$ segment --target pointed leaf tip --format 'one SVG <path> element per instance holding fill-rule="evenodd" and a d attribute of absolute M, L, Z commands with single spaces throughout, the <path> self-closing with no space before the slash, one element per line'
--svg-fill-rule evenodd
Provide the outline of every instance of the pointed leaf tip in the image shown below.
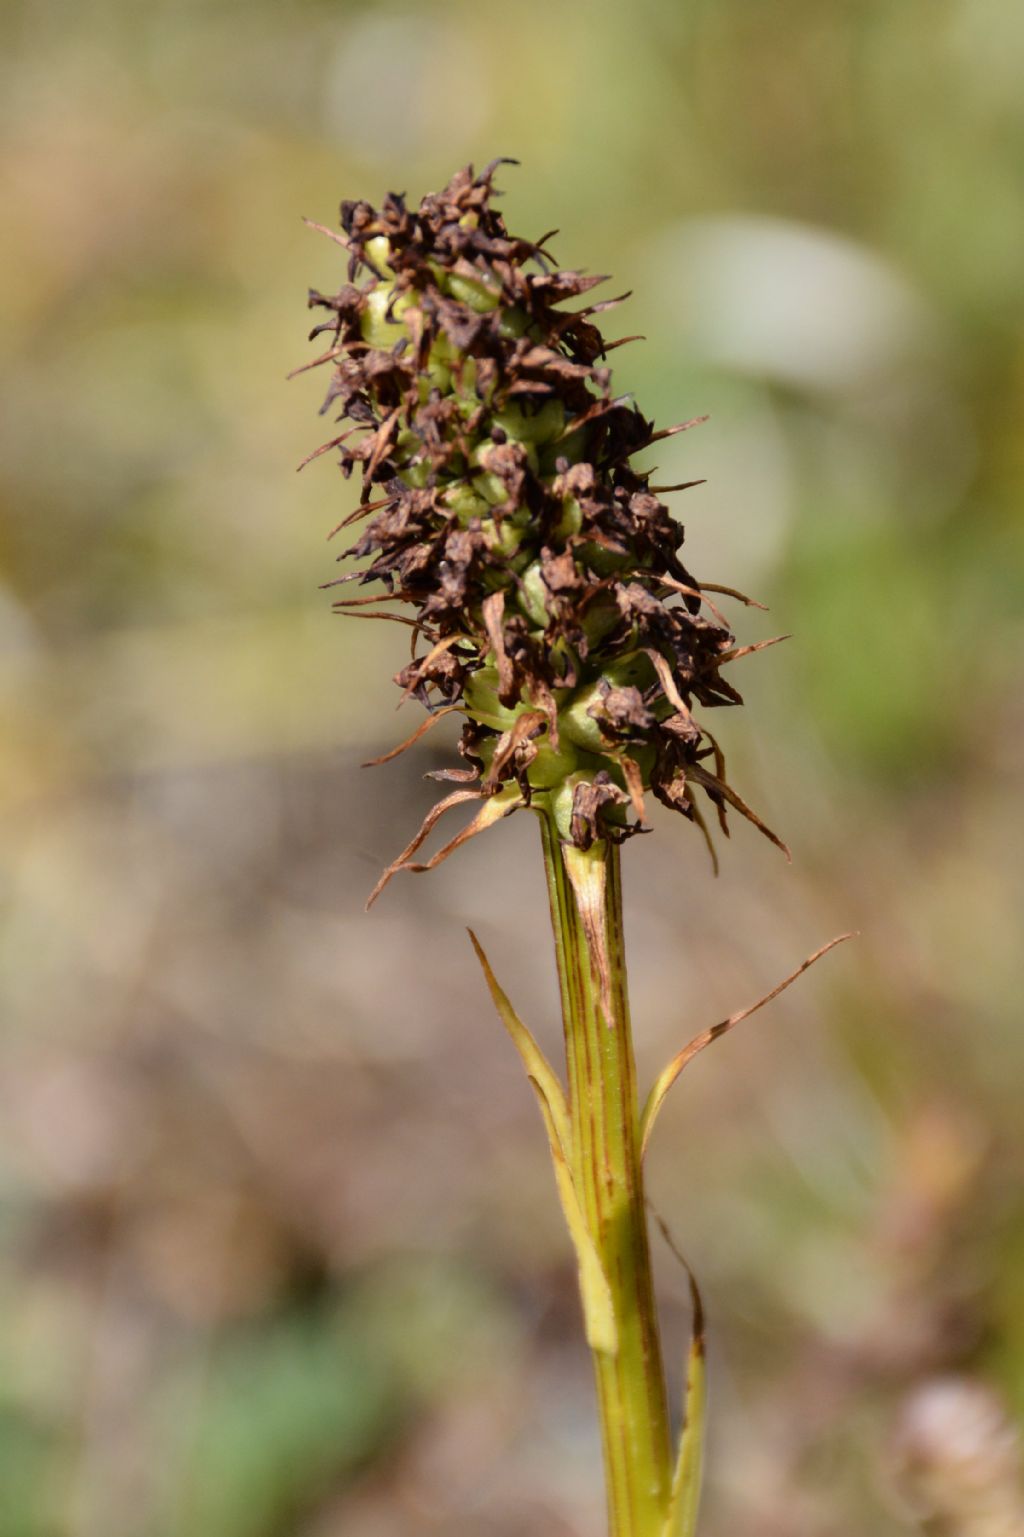
<path fill-rule="evenodd" d="M 705 1320 L 702 1298 L 694 1272 L 674 1241 L 667 1225 L 651 1205 L 652 1214 L 667 1245 L 686 1273 L 691 1297 L 692 1321 L 684 1392 L 683 1419 L 667 1514 L 661 1537 L 695 1537 L 702 1482 L 706 1400 Z"/>
<path fill-rule="evenodd" d="M 688 1063 L 706 1047 L 776 998 L 798 979 L 801 975 L 838 945 L 856 936 L 856 931 L 849 931 L 833 938 L 808 957 L 773 989 L 752 1005 L 722 1020 L 693 1037 L 659 1074 L 649 1094 L 641 1116 L 641 1158 L 645 1154 L 655 1120 L 670 1089 Z"/>
<path fill-rule="evenodd" d="M 696 1283 L 691 1272 L 690 1283 L 694 1301 L 694 1320 L 687 1366 L 683 1420 L 668 1513 L 662 1537 L 695 1537 L 702 1483 L 706 1401 L 706 1368 L 702 1311 Z"/>

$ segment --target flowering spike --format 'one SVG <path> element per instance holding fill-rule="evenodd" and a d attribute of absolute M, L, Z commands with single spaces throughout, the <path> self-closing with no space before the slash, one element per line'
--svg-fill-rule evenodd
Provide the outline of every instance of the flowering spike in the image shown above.
<path fill-rule="evenodd" d="M 335 452 L 344 476 L 361 480 L 359 505 L 334 527 L 356 541 L 337 560 L 355 562 L 325 587 L 372 584 L 370 594 L 338 598 L 333 607 L 347 617 L 397 620 L 411 630 L 410 659 L 393 681 L 428 711 L 425 721 L 378 763 L 390 762 L 451 712 L 462 714 L 461 763 L 427 775 L 454 784 L 373 888 L 369 906 L 398 871 L 430 871 L 477 834 L 522 808 L 539 813 L 568 1064 L 565 1089 L 500 986 L 472 933 L 491 997 L 526 1067 L 547 1131 L 559 1197 L 576 1252 L 586 1333 L 593 1351 L 608 1499 L 609 1537 L 695 1537 L 704 1411 L 704 1320 L 696 1287 L 682 1431 L 675 1466 L 649 1249 L 643 1159 L 651 1129 L 672 1083 L 696 1053 L 778 995 L 843 937 L 822 948 L 764 998 L 692 1039 L 658 1076 L 640 1115 L 628 1000 L 619 843 L 645 830 L 648 793 L 695 824 L 717 864 L 706 808 L 709 802 L 725 835 L 732 808 L 788 854 L 788 849 L 729 783 L 723 751 L 702 712 L 743 702 L 722 668 L 785 637 L 738 645 L 712 593 L 762 608 L 733 587 L 699 582 L 679 559 L 684 531 L 659 496 L 700 484 L 651 485 L 655 471 L 635 468 L 638 454 L 706 419 L 698 416 L 659 431 L 613 383 L 607 353 L 632 338 L 607 343 L 594 320 L 629 295 L 568 307 L 605 279 L 558 267 L 546 244 L 510 235 L 494 204 L 496 159 L 479 176 L 468 166 L 416 208 L 390 193 L 379 210 L 360 200 L 341 204 L 341 235 L 308 221 L 347 252 L 347 280 L 333 296 L 311 291 L 309 303 L 329 316 L 310 333 L 319 354 L 305 367 L 331 366 L 324 406 L 335 433 L 303 462 Z M 461 807 L 469 819 L 430 856 L 420 853 L 449 811 Z"/>
<path fill-rule="evenodd" d="M 494 205 L 496 160 L 478 176 L 467 166 L 416 208 L 390 193 L 379 210 L 360 200 L 342 204 L 340 234 L 308 221 L 348 253 L 348 279 L 334 295 L 311 292 L 310 305 L 327 311 L 328 346 L 309 366 L 331 366 L 325 408 L 349 425 L 306 459 L 337 450 L 343 474 L 362 478 L 361 508 L 345 522 L 370 518 L 345 555 L 363 564 L 344 579 L 384 584 L 380 599 L 411 604 L 425 644 L 395 681 L 430 710 L 458 705 L 466 715 L 459 751 L 483 797 L 514 790 L 517 802 L 553 812 L 562 838 L 585 850 L 597 839 L 620 841 L 643 829 L 644 796 L 648 792 L 707 832 L 694 792 L 707 793 L 723 822 L 729 804 L 779 843 L 726 782 L 720 754 L 693 711 L 742 702 L 719 668 L 754 648 L 737 647 L 723 615 L 679 559 L 683 530 L 633 460 L 639 452 L 704 420 L 698 416 L 659 432 L 624 394 L 613 392 L 605 342 L 594 320 L 626 295 L 566 310 L 602 279 L 555 266 L 543 243 L 510 235 Z M 708 590 L 748 601 L 732 588 L 707 585 Z M 714 750 L 715 775 L 701 766 Z"/>

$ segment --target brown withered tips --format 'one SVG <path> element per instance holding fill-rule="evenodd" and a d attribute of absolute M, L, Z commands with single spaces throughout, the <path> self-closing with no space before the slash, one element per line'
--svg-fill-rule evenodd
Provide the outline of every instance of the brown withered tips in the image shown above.
<path fill-rule="evenodd" d="M 565 310 L 604 279 L 556 266 L 544 243 L 511 236 L 494 205 L 496 160 L 477 176 L 468 166 L 414 208 L 392 193 L 378 210 L 363 200 L 342 203 L 340 234 L 318 225 L 348 253 L 347 279 L 333 295 L 311 291 L 309 305 L 328 314 L 310 333 L 331 340 L 308 366 L 331 368 L 323 412 L 335 414 L 339 429 L 304 462 L 335 451 L 344 477 L 359 476 L 362 502 L 334 531 L 366 518 L 359 535 L 339 559 L 358 563 L 330 585 L 377 583 L 372 597 L 340 599 L 338 612 L 393 619 L 379 604 L 397 602 L 413 608 L 413 657 L 395 681 L 433 714 L 458 707 L 466 717 L 459 750 L 466 767 L 444 775 L 476 786 L 475 796 L 502 797 L 503 812 L 546 798 L 564 839 L 584 849 L 599 838 L 620 841 L 641 830 L 645 791 L 707 831 L 694 792 L 710 797 L 723 829 L 728 805 L 779 842 L 726 782 L 720 750 L 692 711 L 743 702 L 720 669 L 768 642 L 737 647 L 721 611 L 704 591 L 752 602 L 730 587 L 698 583 L 679 559 L 684 532 L 633 460 L 653 443 L 698 424 L 700 417 L 657 431 L 625 394 L 613 394 L 606 346 L 594 317 L 620 300 Z M 410 868 L 411 847 L 394 868 Z"/>

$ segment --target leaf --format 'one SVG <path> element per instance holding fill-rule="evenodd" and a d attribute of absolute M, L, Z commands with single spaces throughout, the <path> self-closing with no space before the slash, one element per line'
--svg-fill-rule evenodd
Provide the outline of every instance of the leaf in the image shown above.
<path fill-rule="evenodd" d="M 656 1080 L 649 1094 L 642 1113 L 640 1127 L 641 1159 L 646 1151 L 655 1119 L 668 1093 L 678 1076 L 693 1058 L 708 1045 L 780 995 L 808 969 L 832 949 L 855 935 L 851 932 L 835 937 L 807 958 L 788 976 L 773 989 L 752 1005 L 730 1016 L 698 1034 L 672 1059 Z"/>
<path fill-rule="evenodd" d="M 614 1355 L 619 1342 L 610 1287 L 579 1201 L 570 1165 L 571 1127 L 566 1097 L 561 1083 L 534 1037 L 519 1017 L 499 983 L 473 930 L 468 931 L 495 1006 L 522 1060 L 529 1081 L 536 1094 L 548 1135 L 558 1194 L 576 1254 L 587 1341 L 591 1348 Z"/>
<path fill-rule="evenodd" d="M 386 886 L 398 871 L 405 868 L 411 856 L 417 852 L 429 835 L 437 821 L 452 807 L 467 801 L 477 801 L 481 799 L 479 790 L 461 790 L 453 792 L 435 805 L 427 814 L 417 834 L 392 864 L 387 867 L 376 884 L 366 904 L 367 910 L 372 906 Z"/>
<path fill-rule="evenodd" d="M 432 808 L 412 841 L 382 874 L 366 903 L 367 911 L 399 870 L 421 873 L 434 869 L 465 843 L 526 803 L 518 786 L 514 782 L 493 795 L 486 796 L 482 790 L 462 790 L 453 792 Z M 468 801 L 482 801 L 483 805 L 471 822 L 425 862 L 416 862 L 410 858 L 424 843 L 438 820 L 452 807 Z"/>
<path fill-rule="evenodd" d="M 618 1349 L 618 1332 L 610 1286 L 579 1201 L 569 1164 L 562 1150 L 550 1107 L 537 1081 L 531 1076 L 530 1081 L 536 1093 L 548 1133 L 556 1181 L 563 1212 L 577 1255 L 580 1288 L 587 1342 L 592 1350 L 615 1356 Z"/>
<path fill-rule="evenodd" d="M 425 718 L 411 735 L 400 744 L 382 755 L 363 762 L 362 767 L 380 766 L 393 760 L 403 753 L 436 725 L 439 720 L 455 712 L 463 712 L 461 706 L 449 704 L 434 711 Z M 391 618 L 402 617 L 393 615 L 383 615 Z"/>
<path fill-rule="evenodd" d="M 648 1201 L 654 1218 L 669 1249 L 685 1270 L 690 1291 L 692 1310 L 691 1342 L 688 1357 L 679 1448 L 671 1486 L 669 1507 L 661 1537 L 694 1537 L 701 1490 L 706 1397 L 705 1333 L 703 1305 L 693 1270 L 677 1246 L 664 1220 Z"/>
<path fill-rule="evenodd" d="M 700 1296 L 695 1279 L 687 1266 L 693 1304 L 693 1319 L 684 1398 L 684 1417 L 663 1537 L 694 1537 L 701 1491 L 706 1397 L 706 1371 L 703 1311 Z"/>
<path fill-rule="evenodd" d="M 792 854 L 785 842 L 774 833 L 757 813 L 721 778 L 710 774 L 697 763 L 688 765 L 688 775 L 704 787 L 718 807 L 723 831 L 728 832 L 724 819 L 723 800 L 733 807 L 784 853 L 788 862 L 792 864 Z"/>
<path fill-rule="evenodd" d="M 535 1085 L 538 1093 L 549 1109 L 559 1145 L 566 1160 L 571 1156 L 571 1130 L 568 1108 L 562 1084 L 529 1029 L 521 1020 L 495 976 L 485 953 L 473 930 L 467 931 L 484 974 L 485 980 L 498 1013 L 520 1056 L 528 1076 Z"/>

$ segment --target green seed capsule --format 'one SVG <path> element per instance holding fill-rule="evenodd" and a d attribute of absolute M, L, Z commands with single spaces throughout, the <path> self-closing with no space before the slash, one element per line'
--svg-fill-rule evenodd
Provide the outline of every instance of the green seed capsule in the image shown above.
<path fill-rule="evenodd" d="M 378 271 L 388 278 L 395 275 L 390 265 L 391 253 L 390 241 L 384 236 L 376 236 L 367 241 L 365 248 L 368 259 Z"/>
<path fill-rule="evenodd" d="M 569 705 L 559 714 L 559 730 L 575 744 L 596 755 L 602 755 L 609 749 L 609 738 L 602 731 L 597 721 L 590 712 L 595 703 L 600 701 L 600 680 L 576 691 Z"/>
<path fill-rule="evenodd" d="M 549 741 L 543 740 L 540 745 L 536 757 L 528 767 L 528 779 L 531 787 L 537 790 L 550 790 L 557 787 L 580 769 L 580 757 L 571 744 L 561 740 L 557 750 L 552 747 Z"/>
<path fill-rule="evenodd" d="M 529 331 L 530 322 L 528 315 L 518 307 L 514 306 L 503 310 L 498 325 L 498 335 L 505 340 L 517 340 Z"/>
<path fill-rule="evenodd" d="M 519 710 L 507 708 L 501 704 L 498 695 L 498 672 L 494 665 L 484 665 L 472 673 L 466 683 L 463 696 L 468 714 L 475 720 L 499 732 L 507 731 L 514 723 L 516 716 L 526 706 L 521 706 Z"/>
<path fill-rule="evenodd" d="M 543 579 L 541 563 L 535 559 L 523 572 L 520 580 L 519 595 L 520 606 L 530 620 L 540 629 L 546 629 L 549 617 L 548 606 L 550 599 L 549 589 Z"/>
<path fill-rule="evenodd" d="M 500 290 L 490 287 L 481 281 L 473 279 L 457 274 L 452 274 L 448 277 L 447 285 L 450 295 L 466 305 L 476 313 L 488 313 L 497 308 L 500 301 Z"/>
<path fill-rule="evenodd" d="M 481 522 L 480 527 L 489 549 L 492 553 L 511 558 L 516 555 L 521 546 L 523 533 L 522 525 L 509 517 L 503 518 L 498 524 L 492 517 L 485 517 Z"/>
<path fill-rule="evenodd" d="M 401 315 L 415 303 L 410 295 L 395 296 L 393 288 L 389 285 L 379 285 L 368 292 L 361 320 L 362 337 L 370 346 L 390 351 L 403 334 L 408 335 L 408 328 L 401 324 Z"/>
<path fill-rule="evenodd" d="M 510 405 L 494 413 L 494 423 L 511 438 L 519 442 L 535 445 L 542 445 L 557 437 L 563 430 L 565 423 L 565 408 L 557 398 L 546 401 L 537 409 L 516 405 Z"/>

